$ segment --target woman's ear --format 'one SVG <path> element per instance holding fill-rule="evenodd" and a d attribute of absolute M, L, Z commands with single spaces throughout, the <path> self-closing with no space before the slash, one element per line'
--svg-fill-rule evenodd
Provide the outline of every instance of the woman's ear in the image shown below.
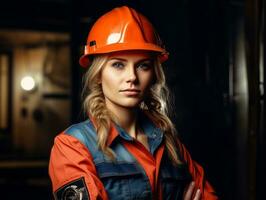
<path fill-rule="evenodd" d="M 154 76 L 151 82 L 151 86 L 154 86 L 156 84 L 157 80 L 155 76 Z"/>
<path fill-rule="evenodd" d="M 97 77 L 97 82 L 96 80 L 97 84 L 101 84 L 102 82 L 101 72 L 100 72 Z"/>
<path fill-rule="evenodd" d="M 99 86 L 102 82 L 101 77 L 98 77 L 97 80 L 97 84 L 99 84 Z"/>

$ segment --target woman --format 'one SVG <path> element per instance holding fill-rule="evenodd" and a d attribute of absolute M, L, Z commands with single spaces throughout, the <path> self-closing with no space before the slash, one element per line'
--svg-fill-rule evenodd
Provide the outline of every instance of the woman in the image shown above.
<path fill-rule="evenodd" d="M 188 152 L 177 138 L 175 128 L 167 114 L 167 96 L 168 92 L 161 63 L 168 59 L 168 54 L 162 46 L 160 39 L 150 22 L 142 15 L 131 8 L 124 6 L 112 10 L 98 19 L 90 31 L 84 55 L 80 58 L 80 64 L 84 67 L 89 67 L 85 75 L 84 98 L 84 108 L 88 116 L 88 120 L 71 126 L 55 138 L 55 142 L 51 152 L 49 171 L 53 186 L 54 195 L 56 199 L 113 199 L 117 200 L 124 199 L 160 199 L 211 200 L 218 199 L 209 183 L 205 179 L 203 169 L 195 162 L 191 158 Z"/>

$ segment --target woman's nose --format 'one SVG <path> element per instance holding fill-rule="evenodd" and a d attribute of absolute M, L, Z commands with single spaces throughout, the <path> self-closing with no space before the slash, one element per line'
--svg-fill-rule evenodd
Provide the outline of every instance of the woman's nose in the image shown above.
<path fill-rule="evenodd" d="M 136 82 L 137 80 L 137 74 L 136 70 L 134 66 L 130 66 L 129 68 L 128 66 L 127 75 L 127 82 Z"/>

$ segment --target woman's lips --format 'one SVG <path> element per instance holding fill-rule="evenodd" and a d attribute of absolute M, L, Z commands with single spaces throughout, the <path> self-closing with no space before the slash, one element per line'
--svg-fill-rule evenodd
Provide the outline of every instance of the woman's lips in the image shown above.
<path fill-rule="evenodd" d="M 119 91 L 127 96 L 135 96 L 139 94 L 140 92 L 140 90 L 136 89 L 124 89 L 126 90 L 121 90 Z"/>

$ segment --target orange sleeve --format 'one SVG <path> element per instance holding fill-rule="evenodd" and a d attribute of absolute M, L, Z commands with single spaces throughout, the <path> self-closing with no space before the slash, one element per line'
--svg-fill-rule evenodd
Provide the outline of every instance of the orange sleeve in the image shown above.
<path fill-rule="evenodd" d="M 95 166 L 91 155 L 88 150 L 80 141 L 73 137 L 63 133 L 62 133 L 56 137 L 51 152 L 49 166 L 49 174 L 52 184 L 54 194 L 61 188 L 75 180 L 82 178 L 88 191 L 89 199 L 93 200 L 100 199 L 108 200 L 107 194 L 102 183 L 97 175 Z"/>
<path fill-rule="evenodd" d="M 198 163 L 193 160 L 192 159 L 188 151 L 183 144 L 179 141 L 178 140 L 178 145 L 180 153 L 184 160 L 188 166 L 190 174 L 191 174 L 192 178 L 195 183 L 196 187 L 200 189 L 201 193 L 201 200 L 218 200 L 218 198 L 213 188 L 210 184 L 205 178 L 204 170 L 203 169 Z"/>

